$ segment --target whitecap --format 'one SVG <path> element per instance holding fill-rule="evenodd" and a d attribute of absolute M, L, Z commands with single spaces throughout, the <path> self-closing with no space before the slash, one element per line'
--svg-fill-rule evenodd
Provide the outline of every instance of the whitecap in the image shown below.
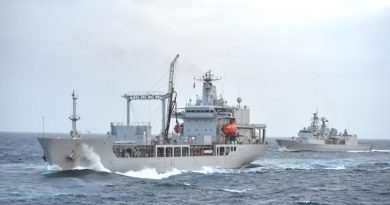
<path fill-rule="evenodd" d="M 224 191 L 234 193 L 242 193 L 252 190 L 250 189 L 240 189 L 242 190 L 238 189 L 221 189 Z"/>
<path fill-rule="evenodd" d="M 323 169 L 332 170 L 344 170 L 347 168 L 343 165 L 336 165 L 334 166 L 326 167 Z"/>
<path fill-rule="evenodd" d="M 279 147 L 278 151 L 281 152 L 288 152 L 289 150 L 285 147 Z"/>
<path fill-rule="evenodd" d="M 372 151 L 366 150 L 356 150 L 354 151 L 346 151 L 349 153 L 367 153 Z M 374 150 L 373 149 L 373 151 L 374 151 Z"/>
<path fill-rule="evenodd" d="M 386 152 L 386 153 L 390 152 L 390 150 L 372 150 L 372 152 Z"/>
<path fill-rule="evenodd" d="M 191 186 L 191 184 L 186 182 L 184 182 L 183 185 L 187 186 Z"/>
<path fill-rule="evenodd" d="M 283 159 L 279 160 L 259 161 L 255 163 L 262 166 L 258 167 L 257 167 L 246 170 L 246 172 L 255 172 L 271 170 L 281 171 L 286 170 L 319 170 L 323 169 L 330 170 L 341 170 L 345 169 L 350 166 L 351 162 L 346 161 L 334 160 L 327 161 L 325 160 L 301 160 L 297 159 L 293 160 L 289 159 Z"/>
<path fill-rule="evenodd" d="M 222 173 L 222 174 L 225 173 L 233 173 L 236 171 L 229 169 L 224 169 L 211 167 L 205 166 L 203 166 L 202 169 L 196 170 L 191 171 L 195 173 L 207 174 Z"/>
<path fill-rule="evenodd" d="M 300 201 L 297 203 L 307 204 L 309 204 L 314 203 L 309 200 L 305 200 L 304 201 Z"/>
<path fill-rule="evenodd" d="M 124 173 L 118 172 L 115 173 L 118 174 L 131 177 L 147 179 L 162 179 L 167 178 L 172 176 L 181 174 L 182 173 L 186 171 L 181 171 L 175 168 L 169 171 L 161 173 L 158 173 L 155 168 L 146 168 L 139 171 L 129 171 Z"/>

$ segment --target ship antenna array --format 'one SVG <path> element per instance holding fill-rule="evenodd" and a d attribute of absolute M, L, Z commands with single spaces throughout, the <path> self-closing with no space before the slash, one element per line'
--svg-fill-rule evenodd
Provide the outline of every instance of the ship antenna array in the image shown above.
<path fill-rule="evenodd" d="M 212 75 L 211 68 L 209 71 L 204 74 L 201 78 L 197 78 L 197 80 L 201 81 L 210 82 L 220 80 L 223 78 L 219 77 L 215 77 L 213 73 Z"/>

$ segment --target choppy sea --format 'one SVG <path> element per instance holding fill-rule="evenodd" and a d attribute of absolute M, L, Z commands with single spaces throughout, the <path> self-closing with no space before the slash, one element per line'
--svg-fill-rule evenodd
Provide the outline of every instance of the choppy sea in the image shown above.
<path fill-rule="evenodd" d="M 107 170 L 91 170 L 53 171 L 41 158 L 43 153 L 36 138 L 40 134 L 32 133 L 0 133 L 0 204 L 354 204 L 390 204 L 390 140 L 361 140 L 361 142 L 374 144 L 374 150 L 370 152 L 331 152 L 327 153 L 311 152 L 280 152 L 274 139 L 268 138 L 269 148 L 265 155 L 253 162 L 249 168 L 239 169 L 215 169 L 207 167 L 197 171 L 172 170 L 166 173 L 158 173 L 152 169 L 135 172 L 131 171 L 122 174 L 112 173 Z"/>

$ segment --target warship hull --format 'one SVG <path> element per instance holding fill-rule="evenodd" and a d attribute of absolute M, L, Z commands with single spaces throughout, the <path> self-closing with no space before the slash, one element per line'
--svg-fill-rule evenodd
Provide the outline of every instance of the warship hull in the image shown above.
<path fill-rule="evenodd" d="M 52 166 L 59 170 L 70 170 L 82 168 L 93 169 L 101 171 L 120 172 L 137 171 L 149 168 L 154 168 L 158 172 L 163 172 L 171 170 L 175 168 L 181 170 L 185 170 L 189 171 L 202 169 L 203 167 L 224 168 L 241 168 L 246 166 L 258 158 L 266 149 L 268 145 L 262 144 L 227 144 L 221 146 L 231 147 L 235 147 L 235 151 L 231 152 L 227 155 L 196 156 L 164 157 L 134 157 L 121 158 L 116 156 L 113 151 L 113 142 L 110 138 L 98 139 L 77 139 L 55 138 L 38 138 L 39 142 L 43 149 L 47 162 Z"/>
<path fill-rule="evenodd" d="M 299 141 L 295 140 L 290 140 L 278 139 L 276 140 L 281 149 L 285 151 L 372 151 L 373 147 L 372 145 L 368 144 L 358 144 L 354 145 L 338 144 L 320 144 L 300 143 Z"/>

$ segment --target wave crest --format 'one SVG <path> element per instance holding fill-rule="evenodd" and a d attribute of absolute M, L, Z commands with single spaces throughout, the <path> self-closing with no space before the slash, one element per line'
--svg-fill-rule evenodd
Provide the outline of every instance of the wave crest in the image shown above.
<path fill-rule="evenodd" d="M 205 166 L 203 167 L 202 168 L 202 169 L 191 171 L 195 173 L 208 174 L 220 173 L 221 174 L 231 173 L 238 172 L 232 169 L 226 169 L 210 167 L 209 166 Z"/>
<path fill-rule="evenodd" d="M 155 168 L 146 168 L 139 171 L 129 171 L 124 173 L 118 172 L 115 173 L 117 174 L 132 177 L 138 178 L 149 179 L 162 179 L 167 178 L 172 176 L 181 174 L 182 173 L 186 171 L 181 171 L 177 169 L 173 169 L 169 171 L 161 173 L 158 173 Z"/>
<path fill-rule="evenodd" d="M 75 166 L 74 170 L 81 170 L 88 169 L 96 171 L 105 172 L 111 172 L 109 169 L 105 168 L 103 164 L 101 162 L 100 156 L 96 153 L 94 152 L 93 148 L 88 146 L 84 144 L 81 145 L 80 154 L 79 153 L 80 157 L 76 161 L 76 168 Z"/>

